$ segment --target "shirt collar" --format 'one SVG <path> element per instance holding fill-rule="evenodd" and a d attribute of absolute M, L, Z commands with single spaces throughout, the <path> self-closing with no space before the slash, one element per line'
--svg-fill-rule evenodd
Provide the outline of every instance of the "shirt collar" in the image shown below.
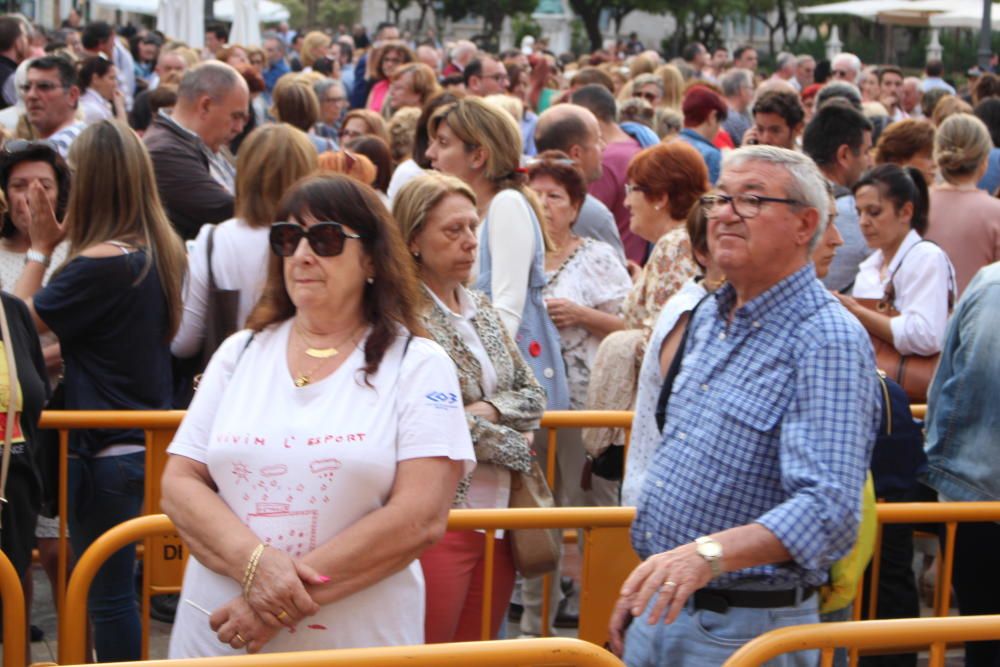
<path fill-rule="evenodd" d="M 426 291 L 431 297 L 439 309 L 451 319 L 456 320 L 471 320 L 477 315 L 477 309 L 466 288 L 459 285 L 457 295 L 460 311 L 457 313 L 451 310 L 431 289 L 424 285 Z"/>
<path fill-rule="evenodd" d="M 733 321 L 744 319 L 757 323 L 766 318 L 773 313 L 777 314 L 794 307 L 793 304 L 800 299 L 807 288 L 816 282 L 815 270 L 811 261 L 792 274 L 783 279 L 738 309 L 733 314 Z M 728 314 L 736 303 L 736 292 L 732 285 L 728 283 L 715 292 L 718 314 L 721 319 L 726 319 Z"/>
<path fill-rule="evenodd" d="M 700 142 L 714 147 L 714 145 L 710 142 L 702 135 L 695 130 L 691 128 L 683 128 L 680 134 Z"/>

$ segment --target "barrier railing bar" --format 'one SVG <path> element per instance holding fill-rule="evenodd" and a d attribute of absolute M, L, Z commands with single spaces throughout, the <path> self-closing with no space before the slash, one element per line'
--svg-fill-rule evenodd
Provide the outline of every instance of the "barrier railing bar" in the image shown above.
<path fill-rule="evenodd" d="M 490 640 L 492 627 L 492 601 L 496 543 L 496 532 L 493 528 L 485 531 L 485 559 L 482 592 L 481 633 L 479 637 L 483 640 Z"/>
<path fill-rule="evenodd" d="M 59 434 L 59 458 L 58 465 L 59 483 L 58 496 L 59 532 L 57 544 L 57 590 L 55 594 L 55 599 L 57 611 L 61 619 L 68 578 L 68 567 L 69 547 L 67 539 L 68 505 L 68 430 L 60 429 Z"/>
<path fill-rule="evenodd" d="M 727 660 L 723 667 L 756 667 L 786 652 L 847 647 L 862 649 L 900 649 L 918 646 L 942 645 L 949 641 L 979 641 L 1000 639 L 1000 615 L 862 621 L 858 622 L 824 623 L 786 627 L 771 631 L 754 639 L 743 646 Z"/>
<path fill-rule="evenodd" d="M 26 655 L 27 637 L 25 611 L 25 601 L 18 574 L 14 567 L 4 553 L 0 552 L 0 598 L 3 602 L 3 667 L 23 667 L 26 663 Z"/>
<path fill-rule="evenodd" d="M 517 665 L 600 667 L 622 667 L 623 663 L 603 648 L 581 640 L 568 638 L 548 638 L 517 641 L 493 641 L 394 647 L 313 651 L 294 653 L 261 654 L 208 658 L 148 661 L 143 667 L 285 667 L 291 664 L 300 667 L 388 667 L 404 664 L 414 667 L 449 666 L 466 667 L 471 664 L 481 667 L 495 667 Z M 108 663 L 107 667 L 135 667 L 135 663 Z"/>
<path fill-rule="evenodd" d="M 945 616 L 949 614 L 955 546 L 957 523 L 949 520 L 946 524 L 945 546 L 943 556 L 938 563 L 937 590 L 935 616 Z"/>

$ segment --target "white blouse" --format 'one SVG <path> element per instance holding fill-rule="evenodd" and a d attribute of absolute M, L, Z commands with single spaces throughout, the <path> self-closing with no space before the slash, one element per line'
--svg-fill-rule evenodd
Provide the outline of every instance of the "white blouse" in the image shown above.
<path fill-rule="evenodd" d="M 877 250 L 860 264 L 851 295 L 860 298 L 881 298 L 890 279 L 894 279 L 895 307 L 900 314 L 890 320 L 894 347 L 902 354 L 933 355 L 942 350 L 948 318 L 950 301 L 954 301 L 955 281 L 954 269 L 945 252 L 933 242 L 923 242 L 916 230 L 911 230 L 904 239 L 883 276 L 880 271 L 884 256 L 881 250 Z"/>

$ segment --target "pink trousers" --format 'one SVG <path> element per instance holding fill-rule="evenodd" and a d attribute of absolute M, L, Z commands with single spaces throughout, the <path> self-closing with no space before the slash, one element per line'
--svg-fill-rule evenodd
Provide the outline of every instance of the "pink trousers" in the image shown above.
<path fill-rule="evenodd" d="M 425 642 L 434 643 L 480 640 L 481 628 L 486 535 L 472 531 L 449 531 L 440 542 L 423 552 L 420 559 L 426 584 Z M 515 576 L 509 537 L 505 537 L 495 543 L 494 568 L 492 588 L 491 638 L 496 638 L 500 625 L 505 620 L 513 588 Z"/>

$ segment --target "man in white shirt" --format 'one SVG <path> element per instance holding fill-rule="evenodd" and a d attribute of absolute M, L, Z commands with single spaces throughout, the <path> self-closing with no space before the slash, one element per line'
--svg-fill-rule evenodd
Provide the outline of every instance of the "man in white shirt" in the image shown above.
<path fill-rule="evenodd" d="M 771 77 L 772 80 L 779 80 L 789 82 L 794 88 L 797 84 L 795 76 L 797 69 L 797 60 L 795 55 L 789 52 L 782 52 L 777 55 L 775 70 Z"/>
<path fill-rule="evenodd" d="M 815 71 L 816 63 L 814 58 L 809 54 L 797 56 L 795 77 L 790 82 L 800 92 L 815 82 Z"/>
<path fill-rule="evenodd" d="M 85 127 L 83 121 L 77 121 L 75 115 L 80 96 L 80 91 L 76 84 L 76 72 L 74 66 L 66 59 L 59 56 L 46 56 L 32 61 L 28 66 L 26 83 L 22 89 L 27 117 L 40 139 L 46 139 L 55 145 L 60 154 L 65 158 L 72 143 Z"/>

